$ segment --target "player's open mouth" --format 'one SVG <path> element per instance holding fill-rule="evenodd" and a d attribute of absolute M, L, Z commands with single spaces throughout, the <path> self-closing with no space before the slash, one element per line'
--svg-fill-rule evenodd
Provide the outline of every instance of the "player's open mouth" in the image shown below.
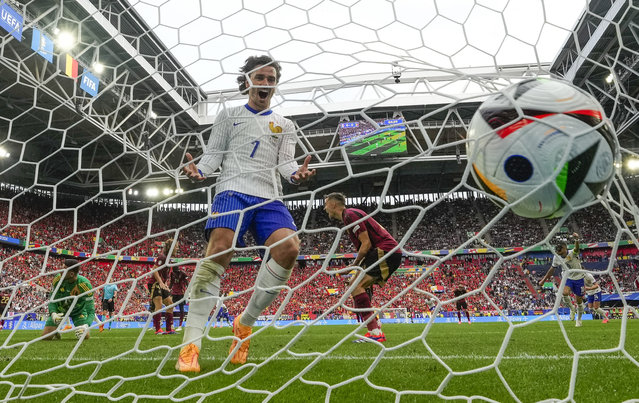
<path fill-rule="evenodd" d="M 259 90 L 258 92 L 258 96 L 263 100 L 267 98 L 269 94 L 269 91 L 265 90 Z"/>

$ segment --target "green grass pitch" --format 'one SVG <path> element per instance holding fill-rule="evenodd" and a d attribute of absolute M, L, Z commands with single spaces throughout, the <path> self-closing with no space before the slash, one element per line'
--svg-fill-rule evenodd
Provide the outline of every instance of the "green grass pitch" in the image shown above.
<path fill-rule="evenodd" d="M 568 397 L 574 355 L 562 333 L 558 322 L 541 322 L 514 328 L 497 370 L 492 368 L 509 329 L 506 323 L 436 324 L 427 329 L 426 325 L 409 324 L 383 325 L 388 340 L 383 347 L 374 343 L 355 344 L 348 336 L 356 326 L 323 326 L 256 329 L 247 365 L 239 366 L 223 362 L 227 357 L 231 332 L 229 328 L 213 329 L 205 342 L 200 361 L 203 370 L 200 374 L 185 376 L 177 373 L 173 368 L 177 354 L 175 347 L 181 343 L 182 335 L 157 336 L 139 329 L 92 331 L 92 338 L 79 344 L 72 333 L 64 334 L 62 340 L 24 344 L 40 334 L 35 331 L 18 331 L 9 340 L 10 331 L 0 332 L 0 399 L 35 396 L 46 391 L 44 384 L 61 390 L 30 399 L 35 402 L 80 402 L 107 401 L 134 402 L 166 401 L 167 394 L 177 401 L 238 402 L 257 402 L 269 397 L 269 392 L 279 391 L 270 402 L 317 402 L 328 401 L 396 402 L 437 402 L 441 398 L 431 394 L 440 388 L 440 394 L 460 402 L 464 397 L 481 396 L 501 402 L 514 401 L 500 379 L 500 373 L 518 398 L 525 402 Z M 585 353 L 578 360 L 574 401 L 621 401 L 638 397 L 639 320 L 628 320 L 626 329 L 625 350 L 631 358 L 621 352 Z M 564 322 L 567 338 L 576 350 L 613 349 L 619 345 L 622 328 L 620 319 L 605 325 L 597 321 L 584 321 L 583 327 L 577 329 L 570 322 Z M 324 359 L 314 362 L 318 353 L 327 353 Z M 488 368 L 480 373 L 466 373 L 477 368 Z M 431 395 L 418 395 L 418 391 L 430 391 Z M 424 341 L 441 360 L 436 360 Z M 297 336 L 293 345 L 285 346 Z"/>

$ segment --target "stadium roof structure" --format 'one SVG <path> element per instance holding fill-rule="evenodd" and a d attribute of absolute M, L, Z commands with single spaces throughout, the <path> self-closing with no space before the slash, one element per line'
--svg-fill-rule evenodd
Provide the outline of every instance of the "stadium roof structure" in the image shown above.
<path fill-rule="evenodd" d="M 24 17 L 23 42 L 16 41 L 11 34 L 4 35 L 2 58 L 3 73 L 0 77 L 0 101 L 3 107 L 1 132 L 5 134 L 11 129 L 11 137 L 2 146 L 14 156 L 22 156 L 22 160 L 7 170 L 8 164 L 16 161 L 2 161 L 2 181 L 21 186 L 47 188 L 57 184 L 57 190 L 88 195 L 127 187 L 139 179 L 156 180 L 179 165 L 184 155 L 177 151 L 183 139 L 173 134 L 188 132 L 198 127 L 197 105 L 205 95 L 154 35 L 144 26 L 144 22 L 120 2 L 63 1 L 44 0 L 40 1 L 8 2 Z M 78 88 L 76 80 L 64 75 L 64 52 L 56 53 L 54 63 L 49 63 L 30 48 L 33 32 L 30 28 L 36 28 L 52 39 L 57 30 L 71 31 L 77 38 L 77 43 L 69 53 L 85 71 L 91 69 L 93 62 L 100 61 L 106 68 L 100 75 L 100 91 L 95 98 Z M 153 118 L 154 114 L 172 117 L 169 119 Z"/>
<path fill-rule="evenodd" d="M 22 44 L 5 33 L 1 63 L 4 72 L 0 77 L 0 102 L 4 103 L 0 133 L 11 131 L 11 138 L 3 144 L 13 156 L 22 155 L 22 161 L 8 169 L 10 162 L 1 160 L 2 181 L 26 187 L 46 188 L 61 192 L 117 198 L 126 189 L 148 183 L 166 184 L 189 189 L 190 185 L 177 177 L 177 169 L 187 151 L 198 154 L 208 135 L 207 127 L 221 107 L 246 102 L 235 88 L 206 86 L 196 80 L 178 56 L 173 46 L 169 47 L 136 7 L 126 1 L 68 0 L 7 1 L 25 17 L 25 26 Z M 511 82 L 551 71 L 560 75 L 570 64 L 569 59 L 559 63 L 565 52 L 556 57 L 553 66 L 539 62 L 472 67 L 436 67 L 405 58 L 396 64 L 392 57 L 373 64 L 378 70 L 349 75 L 293 74 L 294 79 L 282 82 L 273 101 L 277 111 L 292 118 L 302 135 L 298 156 L 307 151 L 315 152 L 313 166 L 322 170 L 312 187 L 325 186 L 347 176 L 347 170 L 339 152 L 324 150 L 336 145 L 338 123 L 343 120 L 389 118 L 401 116 L 408 122 L 408 153 L 402 157 L 352 160 L 352 173 L 381 170 L 377 173 L 343 183 L 332 190 L 347 190 L 354 195 L 375 195 L 384 184 L 387 173 L 383 168 L 396 164 L 390 194 L 408 194 L 447 191 L 459 182 L 465 169 L 463 141 L 468 123 L 478 105 L 486 96 Z M 74 80 L 65 76 L 62 65 L 47 63 L 29 47 L 32 33 L 28 28 L 37 28 L 53 38 L 56 29 L 75 32 L 79 41 L 70 53 L 87 70 L 98 60 L 106 67 L 100 78 L 101 91 L 93 98 L 77 88 Z M 442 145 L 436 152 L 426 154 L 427 140 Z M 295 63 L 283 63 L 287 72 L 295 72 Z M 603 7 L 604 1 L 593 1 L 589 7 Z M 401 76 L 401 83 L 394 82 L 397 71 Z M 587 13 L 580 17 L 582 21 L 592 15 Z M 563 48 L 570 48 L 570 37 Z M 239 64 L 235 63 L 229 71 L 234 71 Z"/>
<path fill-rule="evenodd" d="M 550 71 L 570 81 L 594 95 L 602 105 L 613 122 L 621 144 L 635 152 L 639 151 L 639 97 L 639 27 L 639 9 L 635 7 L 628 7 L 628 2 L 621 0 L 598 0 L 590 2 L 588 12 L 583 14 L 576 26 L 574 35 L 569 37 L 553 62 Z"/>

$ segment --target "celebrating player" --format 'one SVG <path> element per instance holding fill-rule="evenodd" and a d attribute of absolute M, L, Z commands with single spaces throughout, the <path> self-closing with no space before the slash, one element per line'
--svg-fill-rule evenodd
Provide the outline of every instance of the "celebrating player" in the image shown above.
<path fill-rule="evenodd" d="M 556 268 L 560 266 L 564 263 L 571 272 L 564 271 L 563 273 L 567 278 L 563 292 L 562 300 L 564 304 L 570 308 L 570 320 L 574 320 L 575 316 L 575 311 L 577 311 L 577 316 L 576 327 L 582 326 L 581 318 L 585 309 L 585 305 L 583 300 L 584 294 L 584 272 L 571 271 L 582 269 L 581 263 L 579 259 L 579 239 L 577 233 L 573 233 L 575 244 L 572 250 L 568 252 L 566 242 L 561 242 L 556 246 L 555 251 L 559 256 L 554 256 L 551 266 L 544 277 L 539 284 L 542 285 L 551 278 Z M 570 296 L 571 292 L 574 294 L 577 302 L 577 309 L 573 303 Z"/>
<path fill-rule="evenodd" d="M 47 318 L 42 335 L 48 340 L 61 337 L 56 331 L 58 326 L 62 321 L 66 313 L 70 310 L 69 314 L 76 329 L 75 333 L 77 338 L 81 338 L 84 333 L 87 340 L 91 337 L 88 328 L 95 319 L 95 310 L 92 290 L 92 286 L 87 278 L 79 275 L 79 261 L 72 259 L 66 259 L 64 263 L 68 269 L 65 275 L 59 274 L 53 279 L 49 304 L 48 307 L 50 316 Z"/>
<path fill-rule="evenodd" d="M 358 250 L 353 266 L 359 266 L 366 270 L 363 276 L 353 276 L 349 285 L 350 287 L 357 280 L 357 285 L 351 293 L 355 308 L 361 309 L 360 314 L 364 321 L 368 320 L 370 316 L 374 314 L 371 303 L 371 296 L 366 290 L 374 285 L 383 286 L 391 275 L 397 270 L 401 263 L 402 253 L 397 247 L 398 243 L 378 222 L 371 217 L 365 218 L 368 214 L 361 210 L 353 208 L 346 208 L 346 198 L 344 194 L 338 193 L 332 193 L 324 197 L 324 209 L 331 219 L 340 220 L 348 227 L 346 231 L 353 244 Z M 363 339 L 355 340 L 359 342 L 373 340 L 379 342 L 386 341 L 385 335 L 381 330 L 381 324 L 378 319 L 374 317 L 367 325 L 368 331 Z M 376 266 L 372 267 L 377 261 L 380 261 Z"/>
<path fill-rule="evenodd" d="M 458 324 L 462 324 L 461 313 L 462 311 L 465 312 L 466 317 L 469 324 L 471 324 L 471 321 L 468 309 L 468 305 L 464 297 L 456 301 L 456 307 L 458 319 Z M 465 294 L 467 292 L 463 285 L 459 284 L 453 293 L 455 297 L 458 297 Z"/>
<path fill-rule="evenodd" d="M 183 327 L 186 299 L 184 298 L 188 284 L 188 277 L 186 273 L 182 270 L 176 267 L 172 272 L 171 277 L 171 289 L 172 299 L 180 311 L 179 316 L 179 324 L 176 331 L 182 331 L 182 325 Z"/>
<path fill-rule="evenodd" d="M 281 66 L 268 56 L 248 57 L 237 80 L 241 92 L 248 95 L 248 104 L 224 109 L 217 116 L 204 154 L 196 167 L 190 154 L 186 154 L 187 164 L 182 170 L 192 180 L 203 180 L 221 166 L 221 173 L 216 184 L 216 194 L 211 207 L 212 214 L 205 227 L 205 236 L 208 240 L 205 258 L 195 272 L 190 285 L 189 315 L 183 339 L 186 344 L 175 367 L 183 372 L 200 370 L 197 359 L 208 318 L 219 297 L 220 280 L 233 255 L 233 239 L 237 230 L 238 244 L 242 247 L 244 233 L 250 228 L 258 244 L 269 248 L 269 258 L 265 258 L 255 283 L 256 287 L 248 304 L 242 314 L 235 318 L 233 325 L 234 340 L 230 349 L 231 363 L 246 363 L 252 327 L 262 311 L 272 303 L 288 280 L 299 252 L 299 240 L 295 233 L 297 229 L 290 213 L 281 201 L 283 185 L 274 173 L 278 172 L 290 184 L 299 184 L 315 175 L 315 170 L 309 170 L 310 155 L 300 167 L 294 159 L 296 141 L 295 128 L 291 121 L 270 110 L 270 102 L 281 75 Z M 240 219 L 239 211 L 245 212 Z"/>
<path fill-rule="evenodd" d="M 584 278 L 585 292 L 586 290 L 588 308 L 593 312 L 595 312 L 600 315 L 601 318 L 603 318 L 602 323 L 608 323 L 608 313 L 600 308 L 600 304 L 602 295 L 602 291 L 599 284 L 595 279 L 593 275 L 589 273 L 585 273 Z"/>
<path fill-rule="evenodd" d="M 103 287 L 102 302 L 102 310 L 101 314 L 102 316 L 101 320 L 102 322 L 99 326 L 99 330 L 101 333 L 104 329 L 104 321 L 112 317 L 115 309 L 115 301 L 117 294 L 119 290 L 116 284 L 107 284 Z M 111 322 L 109 322 L 109 329 L 111 329 Z"/>
<path fill-rule="evenodd" d="M 163 248 L 162 252 L 156 259 L 154 269 L 160 267 L 160 269 L 154 272 L 152 276 L 149 278 L 148 287 L 150 294 L 152 307 L 155 313 L 153 316 L 153 322 L 156 335 L 169 334 L 173 334 L 176 332 L 172 329 L 173 319 L 173 307 L 167 308 L 165 313 L 166 327 L 166 331 L 162 331 L 161 326 L 162 313 L 161 312 L 163 304 L 168 306 L 173 304 L 168 284 L 171 273 L 171 267 L 166 266 L 167 261 L 167 257 L 174 239 L 169 239 L 163 243 Z M 177 249 L 178 244 L 177 241 L 175 249 Z"/>

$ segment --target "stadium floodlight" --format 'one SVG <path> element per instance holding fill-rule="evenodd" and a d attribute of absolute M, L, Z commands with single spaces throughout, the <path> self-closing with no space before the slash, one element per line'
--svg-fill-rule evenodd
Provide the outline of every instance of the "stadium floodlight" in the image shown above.
<path fill-rule="evenodd" d="M 626 161 L 626 167 L 630 170 L 638 170 L 639 168 L 639 159 L 635 158 L 631 158 Z"/>
<path fill-rule="evenodd" d="M 146 196 L 151 198 L 156 197 L 159 195 L 159 191 L 157 188 L 153 187 L 152 188 L 148 188 L 146 191 Z"/>
<path fill-rule="evenodd" d="M 0 158 L 8 158 L 10 155 L 11 154 L 4 149 L 5 148 L 0 148 Z"/>
<path fill-rule="evenodd" d="M 152 119 L 156 119 L 158 116 L 153 110 L 149 110 L 149 115 L 151 118 Z"/>
<path fill-rule="evenodd" d="M 70 50 L 74 47 L 76 42 L 75 37 L 71 32 L 67 31 L 60 31 L 57 36 L 56 44 L 61 50 L 66 51 Z"/>
<path fill-rule="evenodd" d="M 167 196 L 173 193 L 173 190 L 169 188 L 164 188 L 163 190 L 163 194 Z"/>
<path fill-rule="evenodd" d="M 104 72 L 105 66 L 101 63 L 97 61 L 92 64 L 92 68 L 95 73 L 100 74 Z"/>
<path fill-rule="evenodd" d="M 183 193 L 185 191 L 181 188 L 177 188 L 175 192 L 179 194 Z"/>
<path fill-rule="evenodd" d="M 614 80 L 614 76 L 613 73 L 611 73 L 605 78 L 605 82 L 609 84 Z"/>
<path fill-rule="evenodd" d="M 136 196 L 139 194 L 138 190 L 134 190 L 133 195 Z"/>

